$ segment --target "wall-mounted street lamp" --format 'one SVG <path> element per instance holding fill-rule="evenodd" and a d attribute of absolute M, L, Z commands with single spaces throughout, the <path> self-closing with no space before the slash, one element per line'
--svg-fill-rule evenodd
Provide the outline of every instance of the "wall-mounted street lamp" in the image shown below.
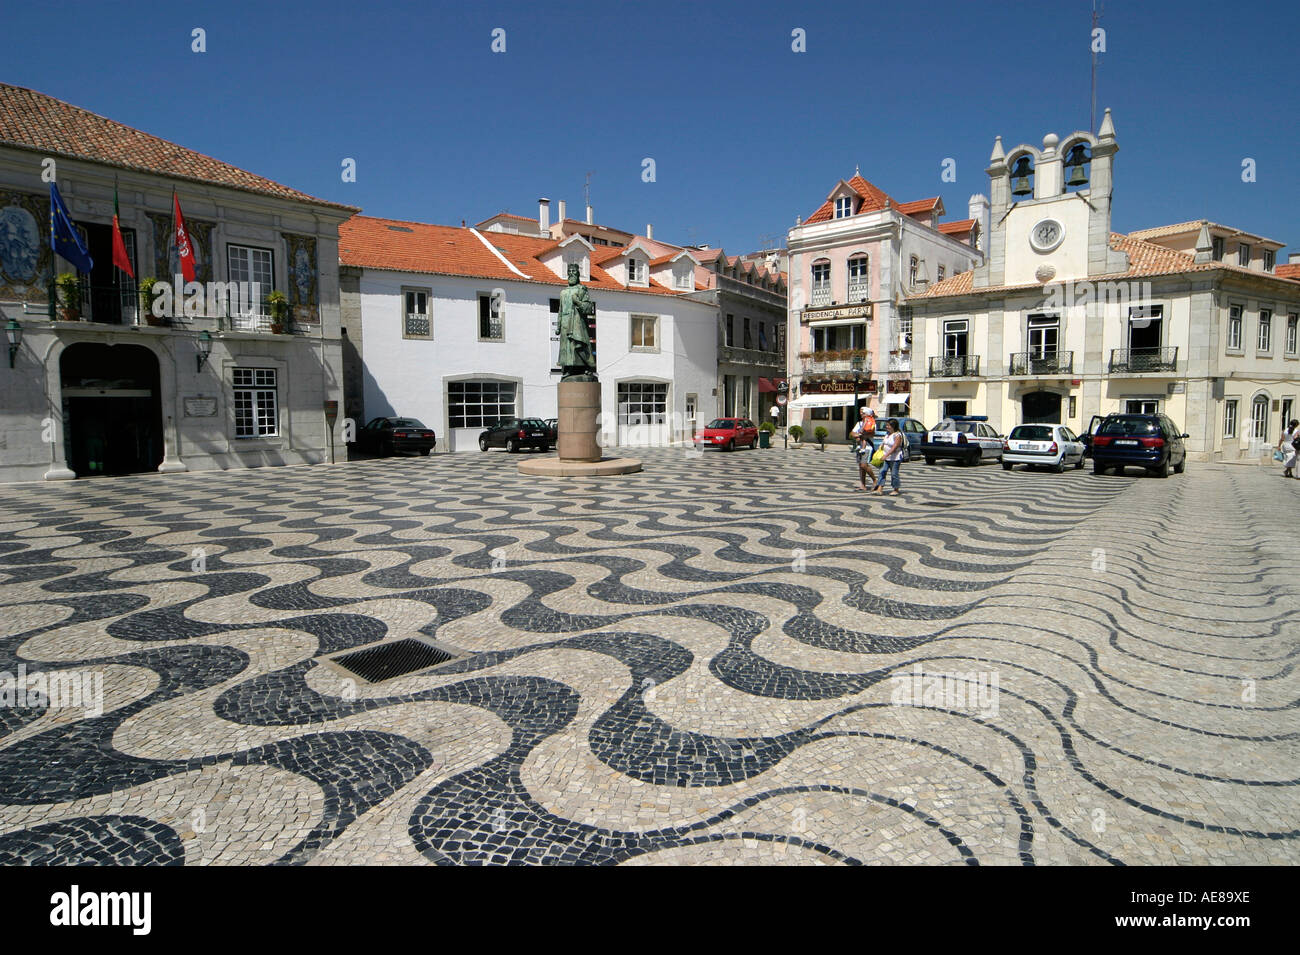
<path fill-rule="evenodd" d="M 198 336 L 197 345 L 197 361 L 196 372 L 201 370 L 210 355 L 212 341 L 210 333 L 206 330 L 201 330 Z"/>
<path fill-rule="evenodd" d="M 21 326 L 16 319 L 10 318 L 5 328 L 8 341 L 9 359 L 10 369 L 14 368 L 15 362 L 15 357 L 20 347 L 23 333 Z"/>

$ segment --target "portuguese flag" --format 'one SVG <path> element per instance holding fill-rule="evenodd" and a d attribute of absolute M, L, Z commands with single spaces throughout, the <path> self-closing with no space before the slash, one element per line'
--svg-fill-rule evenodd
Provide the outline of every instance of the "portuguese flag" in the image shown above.
<path fill-rule="evenodd" d="M 120 216 L 118 200 L 117 186 L 115 181 L 112 245 L 112 260 L 114 265 L 133 279 L 135 278 L 124 240 L 120 225 Z"/>

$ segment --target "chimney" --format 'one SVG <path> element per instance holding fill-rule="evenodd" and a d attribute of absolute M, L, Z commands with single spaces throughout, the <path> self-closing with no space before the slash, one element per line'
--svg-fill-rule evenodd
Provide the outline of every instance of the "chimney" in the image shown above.
<path fill-rule="evenodd" d="M 594 224 L 593 215 L 593 209 L 591 205 L 586 205 L 586 224 L 590 225 Z"/>
<path fill-rule="evenodd" d="M 982 194 L 975 194 L 970 197 L 968 204 L 968 218 L 974 219 L 978 226 L 978 233 L 976 246 L 981 252 L 986 251 L 986 238 L 989 230 L 990 210 L 990 200 Z"/>
<path fill-rule="evenodd" d="M 566 218 L 566 200 L 559 200 L 558 205 L 558 222 L 563 223 Z"/>
<path fill-rule="evenodd" d="M 653 240 L 653 225 L 648 223 L 646 227 L 646 237 Z"/>
<path fill-rule="evenodd" d="M 549 234 L 550 218 L 550 199 L 543 197 L 538 199 L 539 207 L 539 215 L 538 219 L 539 225 L 539 231 L 543 234 Z"/>
<path fill-rule="evenodd" d="M 1288 256 L 1288 264 L 1300 264 L 1300 251 L 1296 252 L 1290 252 Z"/>

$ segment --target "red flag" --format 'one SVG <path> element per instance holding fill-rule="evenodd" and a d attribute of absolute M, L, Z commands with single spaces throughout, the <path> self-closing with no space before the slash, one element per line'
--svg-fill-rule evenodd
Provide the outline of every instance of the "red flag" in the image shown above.
<path fill-rule="evenodd" d="M 193 251 L 188 232 L 186 228 L 178 198 L 174 189 L 173 195 L 174 207 L 175 244 L 179 262 L 186 282 L 191 282 L 195 280 L 195 263 Z"/>
<path fill-rule="evenodd" d="M 117 188 L 115 182 L 112 248 L 112 256 L 113 264 L 133 279 L 135 278 L 120 227 Z"/>

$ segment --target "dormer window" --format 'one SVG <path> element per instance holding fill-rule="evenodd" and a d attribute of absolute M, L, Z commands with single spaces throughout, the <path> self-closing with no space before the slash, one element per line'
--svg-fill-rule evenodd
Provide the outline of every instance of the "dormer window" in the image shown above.
<path fill-rule="evenodd" d="M 912 255 L 909 261 L 909 287 L 915 287 L 917 283 L 919 275 L 919 265 L 918 256 Z"/>
<path fill-rule="evenodd" d="M 1274 271 L 1275 261 L 1275 251 L 1271 250 L 1265 250 L 1263 253 L 1263 263 L 1264 271 L 1271 273 Z"/>
<path fill-rule="evenodd" d="M 1225 254 L 1225 243 L 1224 238 L 1220 236 L 1212 237 L 1212 259 L 1215 261 L 1223 261 Z"/>
<path fill-rule="evenodd" d="M 846 196 L 836 199 L 835 204 L 835 218 L 841 218 L 853 215 L 852 206 L 852 198 Z"/>
<path fill-rule="evenodd" d="M 943 265 L 937 265 L 937 281 L 941 282 L 945 279 L 946 275 L 946 267 Z"/>
<path fill-rule="evenodd" d="M 644 260 L 634 257 L 628 259 L 627 266 L 628 284 L 647 284 L 647 266 Z"/>
<path fill-rule="evenodd" d="M 1238 264 L 1243 267 L 1249 267 L 1251 256 L 1251 245 L 1243 243 L 1238 245 Z"/>
<path fill-rule="evenodd" d="M 683 270 L 677 273 L 676 280 L 676 287 L 680 290 L 691 290 L 693 286 L 692 278 L 692 274 L 690 270 Z"/>

